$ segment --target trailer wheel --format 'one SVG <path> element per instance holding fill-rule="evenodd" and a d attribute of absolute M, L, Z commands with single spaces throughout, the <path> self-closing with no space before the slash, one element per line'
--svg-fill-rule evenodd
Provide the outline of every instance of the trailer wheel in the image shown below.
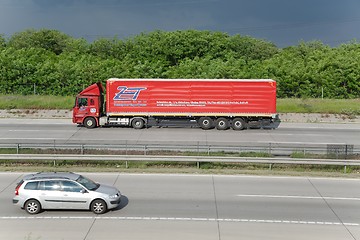
<path fill-rule="evenodd" d="M 198 122 L 199 125 L 202 129 L 207 130 L 212 128 L 213 126 L 213 120 L 209 117 L 201 117 Z"/>
<path fill-rule="evenodd" d="M 246 126 L 246 125 L 245 121 L 241 118 L 235 118 L 232 122 L 232 129 L 235 130 L 243 130 Z"/>
<path fill-rule="evenodd" d="M 143 119 L 141 118 L 135 118 L 133 119 L 131 124 L 134 129 L 141 129 L 143 128 L 145 123 Z"/>
<path fill-rule="evenodd" d="M 225 130 L 229 128 L 229 121 L 225 118 L 218 118 L 216 121 L 216 128 L 219 130 Z"/>
<path fill-rule="evenodd" d="M 88 117 L 86 118 L 85 118 L 84 122 L 84 126 L 87 128 L 92 129 L 90 128 L 95 128 L 96 126 L 96 120 L 92 117 Z"/>

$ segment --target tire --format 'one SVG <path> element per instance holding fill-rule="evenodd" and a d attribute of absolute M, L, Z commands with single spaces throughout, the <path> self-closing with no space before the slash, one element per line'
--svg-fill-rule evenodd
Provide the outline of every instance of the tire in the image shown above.
<path fill-rule="evenodd" d="M 134 129 L 142 129 L 144 127 L 145 123 L 143 119 L 141 118 L 135 118 L 133 119 L 131 124 Z"/>
<path fill-rule="evenodd" d="M 232 125 L 232 129 L 235 130 L 243 130 L 246 126 L 246 122 L 241 118 L 235 118 L 234 120 L 233 118 Z"/>
<path fill-rule="evenodd" d="M 95 128 L 96 126 L 96 120 L 92 117 L 88 117 L 86 118 L 85 118 L 84 122 L 84 126 L 89 129 Z"/>
<path fill-rule="evenodd" d="M 105 202 L 106 201 L 104 201 L 100 199 L 97 199 L 92 202 L 90 208 L 92 209 L 90 209 L 93 213 L 98 214 L 102 214 L 106 212 L 107 210 L 107 206 Z"/>
<path fill-rule="evenodd" d="M 216 121 L 216 126 L 217 130 L 227 130 L 229 127 L 229 123 L 228 119 L 224 118 L 218 118 Z"/>
<path fill-rule="evenodd" d="M 199 125 L 202 129 L 207 130 L 213 128 L 213 120 L 209 117 L 201 117 L 198 122 Z"/>
<path fill-rule="evenodd" d="M 25 203 L 24 207 L 26 212 L 30 214 L 38 214 L 41 210 L 41 203 L 40 205 L 39 201 L 32 199 L 33 200 L 29 200 Z"/>

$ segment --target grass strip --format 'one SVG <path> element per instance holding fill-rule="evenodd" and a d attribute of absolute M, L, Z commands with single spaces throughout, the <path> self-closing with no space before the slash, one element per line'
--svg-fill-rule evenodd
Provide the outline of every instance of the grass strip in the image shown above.
<path fill-rule="evenodd" d="M 242 174 L 261 175 L 277 175 L 306 176 L 341 177 L 349 177 L 356 178 L 360 177 L 360 167 L 347 167 L 345 172 L 343 166 L 306 165 L 273 164 L 270 169 L 268 164 L 229 163 L 202 163 L 198 165 L 195 163 L 153 162 L 139 162 L 111 161 L 100 161 L 96 162 L 83 160 L 83 161 L 76 160 L 56 161 L 56 164 L 52 161 L 20 160 L 14 161 L 0 160 L 0 171 L 32 172 L 51 171 L 93 172 L 112 172 L 135 173 L 171 173 L 206 174 L 213 174 L 236 175 Z"/>
<path fill-rule="evenodd" d="M 335 114 L 345 114 L 351 116 L 360 115 L 360 98 L 356 99 L 313 99 L 315 98 L 303 99 L 288 98 L 284 99 L 277 99 L 277 111 L 280 113 L 312 113 Z M 75 96 L 51 96 L 29 95 L 25 96 L 21 95 L 0 95 L 0 109 L 72 109 L 75 100 Z"/>
<path fill-rule="evenodd" d="M 277 111 L 280 113 L 313 113 L 334 114 L 344 114 L 349 116 L 353 116 L 360 115 L 360 99 L 277 99 Z"/>

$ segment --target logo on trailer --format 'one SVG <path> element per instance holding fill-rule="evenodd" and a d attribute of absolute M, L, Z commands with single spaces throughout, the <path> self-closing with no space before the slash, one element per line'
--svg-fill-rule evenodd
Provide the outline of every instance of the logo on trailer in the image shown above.
<path fill-rule="evenodd" d="M 142 90 L 146 90 L 146 88 L 142 87 L 133 87 L 129 88 L 125 86 L 120 86 L 116 89 L 120 91 L 114 95 L 116 96 L 112 99 L 115 100 L 135 100 L 137 99 L 139 95 Z"/>

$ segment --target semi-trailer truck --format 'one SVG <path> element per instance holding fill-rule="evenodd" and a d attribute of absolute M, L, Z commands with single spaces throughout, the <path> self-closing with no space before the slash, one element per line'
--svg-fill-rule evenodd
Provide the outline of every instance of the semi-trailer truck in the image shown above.
<path fill-rule="evenodd" d="M 149 126 L 158 125 L 165 123 L 181 123 L 186 122 L 195 124 L 205 130 L 213 128 L 224 130 L 231 128 L 235 130 L 241 130 L 251 126 L 267 126 L 271 128 L 276 128 L 280 122 L 276 110 L 276 81 L 269 79 L 123 79 L 111 78 L 106 81 L 106 90 L 99 81 L 87 87 L 76 96 L 75 105 L 73 109 L 73 122 L 88 128 L 93 128 L 101 126 L 128 126 L 139 129 Z"/>

